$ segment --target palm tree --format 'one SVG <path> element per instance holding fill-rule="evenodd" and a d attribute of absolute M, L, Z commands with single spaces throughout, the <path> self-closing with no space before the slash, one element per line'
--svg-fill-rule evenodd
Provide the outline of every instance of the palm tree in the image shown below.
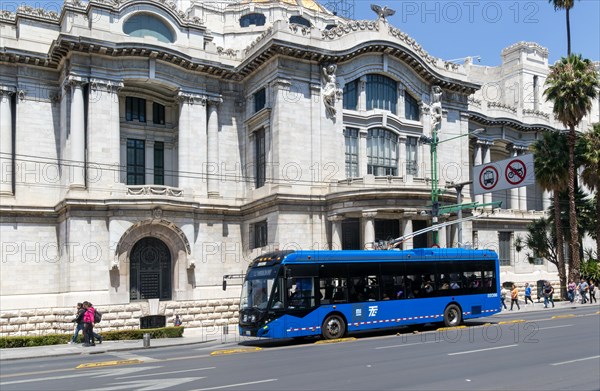
<path fill-rule="evenodd" d="M 555 11 L 565 9 L 566 11 L 567 40 L 568 50 L 567 55 L 570 56 L 571 54 L 571 49 L 570 26 L 570 9 L 573 8 L 575 0 L 549 0 L 549 3 L 553 4 Z"/>
<path fill-rule="evenodd" d="M 537 141 L 531 146 L 534 156 L 534 168 L 536 180 L 543 189 L 548 191 L 552 191 L 554 200 L 553 204 L 556 239 L 556 245 L 557 265 L 561 289 L 561 297 L 564 298 L 566 294 L 566 271 L 564 255 L 564 239 L 562 226 L 559 196 L 560 191 L 566 189 L 568 185 L 568 151 L 565 147 L 567 142 L 565 135 L 558 132 L 545 132 L 542 138 Z"/>
<path fill-rule="evenodd" d="M 581 55 L 572 55 L 564 58 L 551 67 L 546 82 L 547 87 L 544 94 L 547 99 L 553 102 L 553 112 L 556 119 L 569 129 L 568 139 L 569 153 L 568 176 L 569 206 L 569 216 L 571 232 L 571 243 L 572 259 L 569 278 L 578 278 L 580 266 L 580 250 L 575 203 L 575 154 L 576 134 L 575 129 L 581 121 L 591 110 L 593 100 L 597 98 L 600 82 L 593 63 L 587 59 L 582 59 Z"/>
<path fill-rule="evenodd" d="M 583 153 L 584 165 L 584 169 L 581 174 L 583 181 L 590 189 L 596 191 L 595 201 L 596 203 L 596 221 L 600 221 L 600 145 L 600 123 L 596 123 L 589 132 L 584 134 L 583 139 L 585 148 Z M 595 228 L 596 230 L 596 250 L 599 255 L 600 253 L 600 224 L 596 224 Z"/>

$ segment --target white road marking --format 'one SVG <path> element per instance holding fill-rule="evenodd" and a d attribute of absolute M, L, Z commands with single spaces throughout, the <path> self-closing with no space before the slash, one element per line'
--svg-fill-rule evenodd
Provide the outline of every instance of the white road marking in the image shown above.
<path fill-rule="evenodd" d="M 537 330 L 543 330 L 559 328 L 570 327 L 574 325 L 561 325 L 559 326 L 555 326 L 540 328 Z"/>
<path fill-rule="evenodd" d="M 598 356 L 593 356 L 584 358 L 567 361 L 557 363 L 553 363 L 549 365 L 555 366 L 567 364 L 577 362 L 583 361 L 600 358 L 600 355 L 596 355 Z"/>
<path fill-rule="evenodd" d="M 179 373 L 190 372 L 206 370 L 210 369 L 214 369 L 217 367 L 208 367 L 206 368 L 200 368 L 194 369 L 184 370 L 165 372 L 158 372 L 150 374 L 137 375 L 127 376 L 117 377 L 114 379 L 126 379 L 142 377 L 155 376 L 159 376 L 169 374 L 174 374 Z"/>
<path fill-rule="evenodd" d="M 258 381 L 241 383 L 218 386 L 206 388 L 204 388 L 193 390 L 196 391 L 205 391 L 219 389 L 235 387 L 250 385 L 264 383 L 276 381 L 279 379 L 265 379 L 267 380 L 262 380 Z"/>
<path fill-rule="evenodd" d="M 126 390 L 146 391 L 168 389 L 166 388 L 178 389 L 181 384 L 195 381 L 203 378 L 199 377 L 191 377 L 189 378 L 161 379 L 142 380 L 122 382 L 116 384 L 106 385 L 101 388 L 87 389 L 89 391 L 103 391 Z"/>
<path fill-rule="evenodd" d="M 397 345 L 393 345 L 380 347 L 375 348 L 376 350 L 383 349 L 395 348 L 400 347 L 409 346 L 426 344 L 433 343 L 438 343 L 442 341 L 426 341 L 428 342 L 410 343 Z"/>
<path fill-rule="evenodd" d="M 512 345 L 509 345 L 496 347 L 490 348 L 482 349 L 467 351 L 451 353 L 448 354 L 449 356 L 465 354 L 480 352 L 500 349 L 514 347 L 519 346 L 516 344 Z"/>
<path fill-rule="evenodd" d="M 113 356 L 124 359 L 136 359 L 146 363 L 160 361 L 159 359 L 134 354 L 126 352 L 110 352 L 110 355 Z"/>
<path fill-rule="evenodd" d="M 59 375 L 50 377 L 36 378 L 32 378 L 21 380 L 10 381 L 4 382 L 0 382 L 0 386 L 14 384 L 18 384 L 38 382 L 45 381 L 58 380 L 70 378 L 75 378 L 80 377 L 84 378 L 87 376 L 93 376 L 99 373 L 81 372 L 74 375 Z"/>

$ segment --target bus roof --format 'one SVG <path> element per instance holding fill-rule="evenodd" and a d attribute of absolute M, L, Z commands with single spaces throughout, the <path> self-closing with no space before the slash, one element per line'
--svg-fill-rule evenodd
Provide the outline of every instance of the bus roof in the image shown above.
<path fill-rule="evenodd" d="M 264 254 L 254 259 L 252 265 L 261 266 L 280 264 L 291 264 L 317 262 L 362 262 L 377 261 L 381 262 L 406 261 L 421 261 L 428 260 L 435 261 L 470 260 L 497 259 L 496 253 L 491 250 L 470 250 L 459 248 L 420 248 L 411 250 L 325 250 L 277 251 Z"/>

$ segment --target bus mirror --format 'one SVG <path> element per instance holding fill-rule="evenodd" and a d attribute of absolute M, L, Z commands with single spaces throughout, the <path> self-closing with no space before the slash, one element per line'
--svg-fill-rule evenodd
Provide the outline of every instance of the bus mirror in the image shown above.
<path fill-rule="evenodd" d="M 222 285 L 223 292 L 224 291 L 226 291 L 227 283 L 225 279 L 224 278 Z"/>

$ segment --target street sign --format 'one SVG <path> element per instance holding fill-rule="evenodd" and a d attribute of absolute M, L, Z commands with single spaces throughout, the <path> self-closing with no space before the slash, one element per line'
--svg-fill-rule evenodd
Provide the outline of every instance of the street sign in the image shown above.
<path fill-rule="evenodd" d="M 484 189 L 491 192 L 498 183 L 499 177 L 497 169 L 492 165 L 486 165 L 481 171 L 479 177 L 479 185 Z"/>
<path fill-rule="evenodd" d="M 533 154 L 528 154 L 512 158 L 473 167 L 473 194 L 476 195 L 526 186 L 531 185 L 535 183 L 533 160 Z"/>

